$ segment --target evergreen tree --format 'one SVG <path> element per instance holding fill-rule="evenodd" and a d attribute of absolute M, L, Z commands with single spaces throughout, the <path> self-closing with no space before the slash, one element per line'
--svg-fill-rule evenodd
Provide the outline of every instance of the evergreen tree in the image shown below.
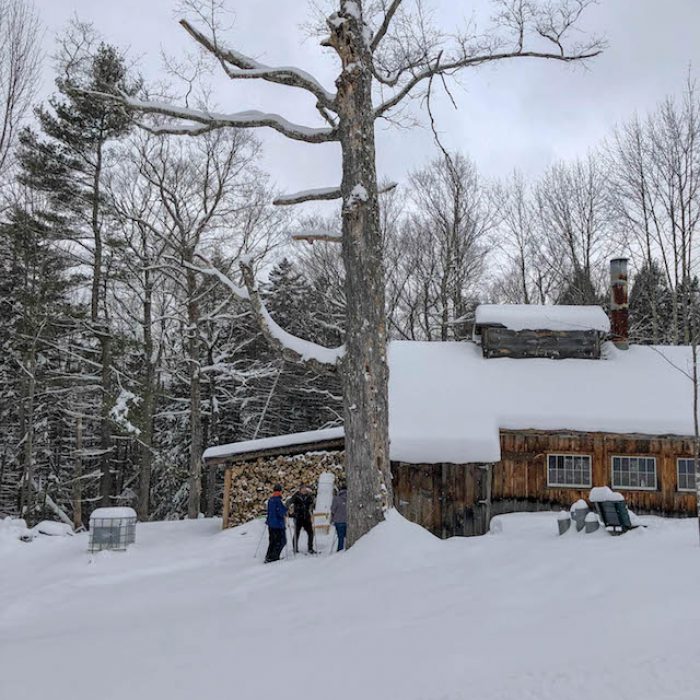
<path fill-rule="evenodd" d="M 26 128 L 20 136 L 19 160 L 22 170 L 20 180 L 30 188 L 46 195 L 49 202 L 46 218 L 47 223 L 78 244 L 83 252 L 80 262 L 90 268 L 90 312 L 88 329 L 98 353 L 100 393 L 99 407 L 100 425 L 100 491 L 102 503 L 107 505 L 114 494 L 112 422 L 109 416 L 115 401 L 115 388 L 112 366 L 115 361 L 114 346 L 107 295 L 109 262 L 108 234 L 109 214 L 103 190 L 110 145 L 129 131 L 130 119 L 122 107 L 94 98 L 94 92 L 134 95 L 141 85 L 129 79 L 123 56 L 114 47 L 101 43 L 93 54 L 82 54 L 77 61 L 66 66 L 67 76 L 56 80 L 58 94 L 49 100 L 50 109 L 38 108 L 36 114 L 42 134 Z"/>
<path fill-rule="evenodd" d="M 250 426 L 259 437 L 311 430 L 339 423 L 342 410 L 341 390 L 337 376 L 330 374 L 320 374 L 303 365 L 280 360 L 278 356 L 266 349 L 267 369 L 251 387 L 254 393 L 245 404 Z M 298 336 L 317 343 L 327 343 L 337 332 L 326 320 L 322 294 L 291 261 L 284 259 L 270 273 L 268 282 L 264 288 L 265 301 L 271 315 L 281 326 Z"/>
<path fill-rule="evenodd" d="M 629 300 L 630 324 L 630 338 L 632 342 L 642 344 L 656 344 L 670 342 L 670 322 L 673 303 L 666 276 L 657 261 L 645 262 L 635 277 L 631 290 Z"/>
<path fill-rule="evenodd" d="M 584 269 L 579 269 L 572 271 L 557 300 L 557 304 L 566 305 L 595 305 L 604 303 L 604 299 L 598 292 L 594 284 L 589 271 Z"/>
<path fill-rule="evenodd" d="M 54 244 L 49 228 L 28 211 L 13 205 L 8 221 L 0 226 L 0 316 L 4 330 L 2 348 L 3 352 L 0 391 L 2 397 L 3 453 L 0 459 L 3 473 L 0 482 L 0 510 L 20 512 L 29 519 L 33 519 L 41 504 L 39 500 L 42 483 L 44 487 L 44 503 L 49 499 L 48 489 L 49 478 L 54 470 L 55 449 L 52 413 L 57 410 L 55 375 L 60 362 L 62 336 L 69 317 L 75 310 L 69 310 L 67 298 L 71 283 L 68 273 L 69 262 L 66 253 Z"/>

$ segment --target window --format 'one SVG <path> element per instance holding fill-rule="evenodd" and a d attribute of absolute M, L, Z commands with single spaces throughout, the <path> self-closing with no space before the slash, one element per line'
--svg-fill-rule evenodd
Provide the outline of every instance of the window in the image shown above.
<path fill-rule="evenodd" d="M 550 454 L 548 457 L 548 486 L 573 487 L 589 487 L 592 485 L 591 480 L 591 459 L 589 455 L 557 454 Z"/>
<path fill-rule="evenodd" d="M 695 478 L 694 459 L 690 458 L 677 458 L 677 487 L 678 491 L 696 491 Z"/>
<path fill-rule="evenodd" d="M 656 457 L 629 456 L 612 456 L 612 488 L 628 489 L 657 490 L 656 465 Z"/>

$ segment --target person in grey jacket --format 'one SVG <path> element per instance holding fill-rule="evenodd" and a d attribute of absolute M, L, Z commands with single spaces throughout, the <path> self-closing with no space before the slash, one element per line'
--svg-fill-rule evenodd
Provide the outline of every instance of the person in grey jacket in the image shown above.
<path fill-rule="evenodd" d="M 343 550 L 344 546 L 347 529 L 347 491 L 344 484 L 340 484 L 339 492 L 334 496 L 331 509 L 331 521 L 336 529 L 338 540 L 338 551 Z"/>

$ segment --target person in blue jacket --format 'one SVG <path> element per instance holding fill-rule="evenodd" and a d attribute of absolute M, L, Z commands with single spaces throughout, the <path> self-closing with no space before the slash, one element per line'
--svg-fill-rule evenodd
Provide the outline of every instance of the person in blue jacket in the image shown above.
<path fill-rule="evenodd" d="M 275 484 L 273 490 L 273 495 L 268 499 L 266 525 L 267 523 L 269 534 L 269 544 L 265 559 L 265 563 L 276 561 L 280 560 L 280 555 L 286 544 L 286 524 L 285 520 L 287 513 L 287 509 L 282 500 L 282 486 L 279 484 Z"/>

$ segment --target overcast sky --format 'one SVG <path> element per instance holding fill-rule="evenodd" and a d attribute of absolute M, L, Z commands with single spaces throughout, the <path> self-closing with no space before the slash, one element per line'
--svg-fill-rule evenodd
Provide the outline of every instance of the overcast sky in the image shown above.
<path fill-rule="evenodd" d="M 605 137 L 615 123 L 651 109 L 664 96 L 681 92 L 689 67 L 696 76 L 700 65 L 700 0 L 603 0 L 589 12 L 586 27 L 606 37 L 610 48 L 585 68 L 532 60 L 502 63 L 463 73 L 462 84 L 454 89 L 458 110 L 442 99 L 435 110 L 446 146 L 472 156 L 483 174 L 504 177 L 516 167 L 534 176 L 556 160 L 582 156 Z M 46 29 L 46 51 L 52 53 L 54 37 L 73 15 L 93 23 L 107 41 L 128 49 L 131 58 L 138 58 L 146 79 L 157 79 L 162 68 L 161 52 L 180 57 L 192 44 L 175 19 L 176 0 L 35 0 Z M 306 0 L 230 0 L 229 5 L 235 12 L 235 23 L 230 33 L 230 43 L 243 52 L 273 64 L 293 64 L 312 72 L 331 89 L 337 64 L 299 26 L 311 17 Z M 264 166 L 283 190 L 296 190 L 338 184 L 340 175 L 337 145 L 302 145 L 270 132 L 264 133 Z M 296 90 L 249 81 L 232 82 L 212 77 L 216 107 L 225 110 L 263 109 L 278 112 L 293 120 L 314 124 L 313 102 Z M 437 153 L 426 123 L 421 129 L 401 130 L 380 128 L 378 135 L 378 164 L 380 175 L 401 182 L 410 170 L 420 166 Z M 487 0 L 428 0 L 436 9 L 436 21 L 448 29 L 487 6 Z M 52 69 L 47 59 L 43 89 L 44 96 L 52 89 Z"/>

